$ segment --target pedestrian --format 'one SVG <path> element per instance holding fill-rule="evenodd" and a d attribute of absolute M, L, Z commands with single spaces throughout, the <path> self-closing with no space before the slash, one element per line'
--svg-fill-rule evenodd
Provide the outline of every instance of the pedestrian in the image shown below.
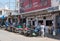
<path fill-rule="evenodd" d="M 37 33 L 39 30 L 39 25 L 36 26 L 34 31 Z"/>
<path fill-rule="evenodd" d="M 48 28 L 49 27 L 45 26 L 45 37 L 49 36 L 48 35 Z"/>
<path fill-rule="evenodd" d="M 54 25 L 52 23 L 52 29 L 51 27 L 53 36 L 54 36 L 56 35 L 56 31 Z"/>
<path fill-rule="evenodd" d="M 34 32 L 37 33 L 41 34 L 40 33 L 41 27 L 40 28 L 40 23 L 38 23 L 38 24 L 35 28 Z"/>
<path fill-rule="evenodd" d="M 41 36 L 44 37 L 44 33 L 46 32 L 44 32 L 45 26 L 42 22 L 41 27 Z"/>
<path fill-rule="evenodd" d="M 6 26 L 6 30 L 8 30 L 9 23 L 8 20 L 6 20 L 5 25 Z"/>

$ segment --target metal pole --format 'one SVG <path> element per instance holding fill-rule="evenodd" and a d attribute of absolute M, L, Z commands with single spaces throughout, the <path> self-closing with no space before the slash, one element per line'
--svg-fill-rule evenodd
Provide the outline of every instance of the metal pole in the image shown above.
<path fill-rule="evenodd" d="M 20 4 L 19 0 L 17 2 L 17 4 L 18 14 L 20 14 Z"/>
<path fill-rule="evenodd" d="M 16 7 L 17 1 L 15 0 L 15 9 L 16 11 Z"/>
<path fill-rule="evenodd" d="M 9 10 L 10 8 L 10 0 L 9 1 Z"/>

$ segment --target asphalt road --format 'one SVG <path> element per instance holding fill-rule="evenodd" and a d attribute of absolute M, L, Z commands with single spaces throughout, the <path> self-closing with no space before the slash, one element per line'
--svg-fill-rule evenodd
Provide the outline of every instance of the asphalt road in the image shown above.
<path fill-rule="evenodd" d="M 60 40 L 51 38 L 45 37 L 27 37 L 14 33 L 3 30 L 0 30 L 0 41 L 60 41 Z"/>

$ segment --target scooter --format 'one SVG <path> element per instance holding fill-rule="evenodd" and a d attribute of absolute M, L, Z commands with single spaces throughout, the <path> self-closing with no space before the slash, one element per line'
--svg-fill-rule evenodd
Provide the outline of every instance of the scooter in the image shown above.
<path fill-rule="evenodd" d="M 18 33 L 19 31 L 19 34 L 23 35 L 24 33 L 23 32 L 23 28 L 19 28 Z"/>
<path fill-rule="evenodd" d="M 24 31 L 24 35 L 27 36 L 29 36 L 31 32 L 30 28 L 26 27 Z"/>

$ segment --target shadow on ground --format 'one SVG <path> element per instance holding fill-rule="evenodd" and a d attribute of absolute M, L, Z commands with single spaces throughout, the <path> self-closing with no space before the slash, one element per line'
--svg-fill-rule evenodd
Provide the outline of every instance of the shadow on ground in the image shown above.
<path fill-rule="evenodd" d="M 60 34 L 55 36 L 51 35 L 46 36 L 49 38 L 60 40 Z"/>

